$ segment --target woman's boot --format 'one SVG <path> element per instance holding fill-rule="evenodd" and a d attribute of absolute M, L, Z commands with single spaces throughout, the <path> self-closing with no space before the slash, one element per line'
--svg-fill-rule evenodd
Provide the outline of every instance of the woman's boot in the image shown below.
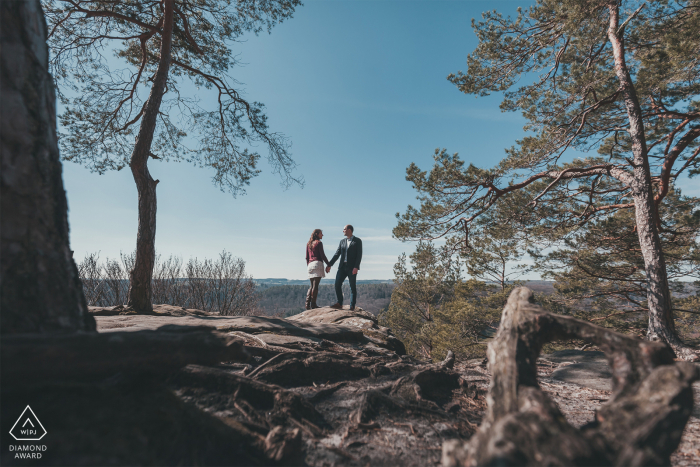
<path fill-rule="evenodd" d="M 311 303 L 311 307 L 312 309 L 321 308 L 316 304 L 319 288 L 320 282 L 320 278 L 317 278 L 312 291 Z"/>
<path fill-rule="evenodd" d="M 314 293 L 314 280 L 311 276 L 308 281 L 311 281 L 311 285 L 306 293 L 306 309 L 309 310 L 311 309 L 311 300 L 313 299 Z"/>

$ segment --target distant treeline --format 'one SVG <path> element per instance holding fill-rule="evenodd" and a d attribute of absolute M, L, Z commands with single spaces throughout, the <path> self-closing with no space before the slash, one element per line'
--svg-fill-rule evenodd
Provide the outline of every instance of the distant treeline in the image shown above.
<path fill-rule="evenodd" d="M 172 255 L 166 259 L 157 254 L 152 281 L 152 303 L 157 304 L 166 304 L 219 313 L 223 315 L 249 315 L 262 314 L 257 305 L 258 297 L 257 286 L 250 276 L 246 274 L 244 261 L 223 250 L 216 260 L 191 258 L 186 264 L 180 257 Z M 129 288 L 129 272 L 133 269 L 135 254 L 121 254 L 119 260 L 107 258 L 101 261 L 98 254 L 94 253 L 88 255 L 77 264 L 85 295 L 89 306 L 97 306 L 106 307 L 127 304 Z"/>
<path fill-rule="evenodd" d="M 304 311 L 306 294 L 309 287 L 304 285 L 283 285 L 259 288 L 260 299 L 257 306 L 267 315 L 290 316 Z M 384 283 L 366 284 L 359 283 L 357 287 L 358 296 L 357 306 L 376 315 L 389 304 L 394 286 L 394 283 Z M 328 306 L 337 302 L 334 285 L 322 285 L 319 288 L 317 303 L 320 306 Z M 344 304 L 348 305 L 350 301 L 350 289 L 347 281 L 343 287 Z"/>

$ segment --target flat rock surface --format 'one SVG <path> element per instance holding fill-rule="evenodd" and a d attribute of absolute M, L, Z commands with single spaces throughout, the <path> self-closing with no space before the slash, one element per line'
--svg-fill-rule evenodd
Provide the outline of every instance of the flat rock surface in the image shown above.
<path fill-rule="evenodd" d="M 542 355 L 540 361 L 556 365 L 556 369 L 549 375 L 553 379 L 575 384 L 588 388 L 606 391 L 612 390 L 612 384 L 611 382 L 612 374 L 606 358 L 604 352 L 594 351 L 563 350 L 548 354 Z"/>
<path fill-rule="evenodd" d="M 558 351 L 548 354 L 542 354 L 539 360 L 562 364 L 597 362 L 607 363 L 607 359 L 604 352 L 598 351 L 586 351 L 571 349 Z"/>
<path fill-rule="evenodd" d="M 185 309 L 168 305 L 155 305 L 153 314 L 135 314 L 121 307 L 111 307 L 105 308 L 91 307 L 90 311 L 96 319 L 98 332 L 154 330 L 166 325 L 209 326 L 222 331 L 260 337 L 252 340 L 266 344 L 285 347 L 307 344 L 312 346 L 321 344 L 324 340 L 339 344 L 346 344 L 356 348 L 368 346 L 405 354 L 404 346 L 391 332 L 388 328 L 378 326 L 376 318 L 369 313 L 359 308 L 355 310 L 337 310 L 327 307 L 311 310 L 288 319 L 259 316 L 222 316 L 198 310 Z"/>
<path fill-rule="evenodd" d="M 336 309 L 329 307 L 322 307 L 306 311 L 288 318 L 291 321 L 307 323 L 327 323 L 344 324 L 349 321 L 353 322 L 355 326 L 362 327 L 378 327 L 378 321 L 376 316 L 357 307 L 351 311 L 348 306 L 344 306 L 343 309 Z"/>
<path fill-rule="evenodd" d="M 259 334 L 257 337 L 267 344 L 272 345 L 286 346 L 300 344 L 306 344 L 308 345 L 319 344 L 323 341 L 317 338 L 305 337 L 290 336 L 271 334 Z"/>
<path fill-rule="evenodd" d="M 377 345 L 386 349 L 398 352 L 400 354 L 405 354 L 405 348 L 402 342 L 397 339 L 388 328 L 379 325 L 377 317 L 357 306 L 353 311 L 347 305 L 340 309 L 336 309 L 329 307 L 322 307 L 306 311 L 288 318 L 288 320 L 301 325 L 312 325 L 333 324 L 353 327 L 358 329 L 364 334 L 365 338 Z"/>

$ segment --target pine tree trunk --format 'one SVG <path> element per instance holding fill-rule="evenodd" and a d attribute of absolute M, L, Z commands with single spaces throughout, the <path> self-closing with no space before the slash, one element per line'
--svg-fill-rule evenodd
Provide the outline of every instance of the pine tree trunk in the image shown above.
<path fill-rule="evenodd" d="M 641 109 L 632 80 L 625 62 L 623 31 L 619 31 L 619 7 L 616 2 L 609 6 L 610 18 L 608 37 L 612 46 L 615 64 L 615 71 L 619 81 L 627 112 L 630 125 L 629 132 L 632 141 L 633 165 L 633 179 L 630 186 L 635 205 L 635 214 L 639 241 L 644 261 L 647 281 L 647 296 L 649 315 L 647 338 L 652 341 L 663 340 L 673 348 L 678 357 L 689 360 L 695 360 L 699 357 L 681 342 L 676 333 L 673 318 L 667 272 L 656 221 L 656 215 L 646 141 Z"/>
<path fill-rule="evenodd" d="M 0 184 L 0 202 L 2 210 L 0 272 L 0 329 L 3 335 L 19 333 L 95 331 L 95 320 L 89 314 L 80 279 L 70 250 L 66 195 L 62 184 L 62 169 L 57 142 L 54 82 L 48 72 L 47 28 L 39 1 L 0 1 L 0 136 L 1 171 Z"/>
<path fill-rule="evenodd" d="M 135 264 L 130 274 L 130 283 L 128 305 L 137 312 L 152 312 L 152 288 L 151 284 L 155 255 L 156 214 L 157 207 L 156 186 L 159 180 L 153 180 L 149 172 L 147 164 L 156 127 L 158 114 L 166 86 L 170 67 L 173 21 L 173 0 L 164 0 L 163 32 L 161 39 L 160 60 L 151 91 L 141 122 L 139 132 L 131 158 L 131 170 L 138 190 L 138 214 L 139 218 Z"/>
<path fill-rule="evenodd" d="M 670 293 L 664 257 L 655 221 L 653 200 L 651 190 L 651 184 L 639 183 L 640 187 L 633 187 L 636 221 L 639 242 L 644 260 L 647 283 L 647 296 L 649 312 L 649 320 L 647 338 L 652 341 L 661 340 L 669 343 L 674 349 L 681 344 L 676 334 L 671 307 Z"/>

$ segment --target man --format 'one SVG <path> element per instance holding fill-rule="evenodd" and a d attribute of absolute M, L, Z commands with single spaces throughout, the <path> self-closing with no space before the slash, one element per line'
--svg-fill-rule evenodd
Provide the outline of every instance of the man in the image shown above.
<path fill-rule="evenodd" d="M 350 309 L 354 311 L 357 297 L 356 286 L 356 276 L 359 270 L 362 257 L 362 243 L 360 239 L 354 236 L 354 229 L 352 225 L 345 225 L 343 232 L 346 238 L 340 241 L 339 247 L 326 268 L 326 272 L 329 273 L 334 263 L 340 258 L 340 262 L 336 276 L 335 285 L 335 289 L 338 302 L 330 307 L 341 310 L 343 302 L 342 285 L 347 276 L 351 288 Z"/>

